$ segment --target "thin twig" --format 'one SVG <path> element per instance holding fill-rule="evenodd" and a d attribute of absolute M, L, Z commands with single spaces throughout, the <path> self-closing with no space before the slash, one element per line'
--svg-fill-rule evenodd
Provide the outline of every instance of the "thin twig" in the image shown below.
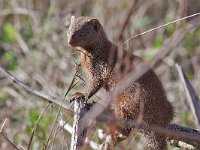
<path fill-rule="evenodd" d="M 45 144 L 44 145 L 43 149 L 46 150 L 47 150 L 49 143 L 51 137 L 53 133 L 53 130 L 54 128 L 59 115 L 59 114 L 58 112 L 54 121 L 49 135 Z"/>
<path fill-rule="evenodd" d="M 28 150 L 29 150 L 31 146 L 32 141 L 36 130 L 39 122 L 41 119 L 43 115 L 46 111 L 48 107 L 49 107 L 51 103 L 48 103 L 45 108 L 42 112 L 38 118 L 38 119 L 33 128 L 30 140 L 29 139 Z"/>
<path fill-rule="evenodd" d="M 9 138 L 5 135 L 3 131 L 2 130 L 1 134 L 8 143 L 14 147 L 12 148 L 18 149 L 16 150 L 20 150 Z"/>
<path fill-rule="evenodd" d="M 72 88 L 73 90 L 73 87 L 79 82 L 74 83 L 77 75 L 78 69 L 76 66 L 76 70 L 72 80 L 64 96 L 64 100 L 68 94 L 69 93 Z"/>
<path fill-rule="evenodd" d="M 165 27 L 169 25 L 183 20 L 194 17 L 200 15 L 200 11 L 199 13 L 196 13 L 182 18 L 174 20 L 174 21 L 169 22 L 165 24 L 163 24 L 159 26 L 146 31 L 136 35 L 132 37 L 131 37 L 123 43 L 123 45 L 127 43 L 129 41 L 137 37 L 151 32 L 159 29 L 163 27 Z"/>
<path fill-rule="evenodd" d="M 85 80 L 79 75 L 75 75 L 79 78 L 85 83 Z"/>
<path fill-rule="evenodd" d="M 64 96 L 63 100 L 63 102 L 70 91 L 72 88 L 73 90 L 73 87 L 79 82 L 74 83 L 76 78 L 76 75 L 78 71 L 78 70 L 77 66 L 72 80 L 67 90 L 67 91 Z M 53 139 L 51 147 L 52 150 L 53 148 L 54 140 L 57 134 L 57 132 L 56 132 L 59 126 L 60 125 L 58 125 L 54 133 Z M 57 117 L 59 115 L 62 109 L 62 108 L 60 105 L 57 113 Z"/>
<path fill-rule="evenodd" d="M 4 134 L 3 129 L 7 120 L 7 118 L 6 118 L 3 123 L 0 129 L 0 133 L 8 143 L 12 146 L 14 146 L 12 147 L 18 150 L 20 150 L 8 137 Z"/>
<path fill-rule="evenodd" d="M 31 93 L 43 99 L 56 104 L 63 107 L 64 108 L 68 110 L 70 109 L 70 105 L 68 102 L 67 104 L 63 102 L 59 99 L 45 94 L 37 90 L 36 90 L 29 86 L 25 84 L 20 81 L 9 72 L 1 66 L 0 67 L 0 72 L 10 79 L 16 84 L 26 90 L 26 91 Z"/>
<path fill-rule="evenodd" d="M 4 127 L 7 120 L 7 117 L 2 124 L 0 130 L 0 132 L 2 132 Z"/>
<path fill-rule="evenodd" d="M 133 12 L 133 10 L 135 10 L 136 5 L 138 1 L 139 0 L 132 0 L 132 2 L 125 15 L 125 17 L 123 21 L 122 25 L 119 31 L 119 34 L 117 39 L 118 41 L 122 40 L 123 34 L 126 27 L 128 23 Z"/>

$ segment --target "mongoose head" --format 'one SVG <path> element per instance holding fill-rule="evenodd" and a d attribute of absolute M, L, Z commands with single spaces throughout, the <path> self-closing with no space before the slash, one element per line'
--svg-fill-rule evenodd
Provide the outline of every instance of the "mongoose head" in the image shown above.
<path fill-rule="evenodd" d="M 97 19 L 89 17 L 80 17 L 74 18 L 72 15 L 71 19 L 71 23 L 68 30 L 67 34 L 68 40 L 68 45 L 72 46 L 73 47 L 84 47 L 89 46 L 96 42 L 99 38 L 100 37 L 103 30 L 103 29 L 100 23 Z"/>

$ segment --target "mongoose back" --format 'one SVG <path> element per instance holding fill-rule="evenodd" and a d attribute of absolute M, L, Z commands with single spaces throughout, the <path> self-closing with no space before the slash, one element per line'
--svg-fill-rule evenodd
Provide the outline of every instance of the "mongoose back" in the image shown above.
<path fill-rule="evenodd" d="M 123 52 L 123 56 L 121 57 L 120 65 L 117 65 L 119 57 L 118 52 L 118 47 L 110 41 L 108 39 L 100 23 L 97 19 L 89 17 L 81 17 L 73 18 L 72 16 L 71 23 L 69 27 L 67 35 L 69 45 L 76 48 L 83 53 L 83 57 L 81 63 L 81 65 L 84 69 L 89 75 L 89 80 L 85 93 L 81 94 L 86 100 L 95 94 L 100 88 L 104 88 L 108 91 L 114 88 L 118 81 L 122 78 L 129 72 L 133 70 L 139 64 L 143 62 L 142 59 L 126 51 Z M 112 101 L 109 107 L 110 112 L 117 118 L 125 120 L 137 120 L 141 114 L 140 110 L 141 104 L 143 107 L 142 122 L 151 125 L 157 125 L 162 127 L 166 127 L 169 124 L 173 117 L 173 108 L 169 101 L 167 100 L 165 92 L 161 83 L 157 76 L 152 69 L 149 70 L 137 80 L 133 83 L 116 98 Z M 126 125 L 113 124 L 109 124 L 109 133 L 111 136 L 111 140 L 109 144 L 110 150 L 120 141 L 126 138 L 130 133 L 132 128 Z M 148 149 L 155 150 L 162 150 L 166 149 L 166 140 L 164 136 L 157 133 L 143 130 L 142 132 L 147 136 L 149 141 L 147 145 Z M 81 95 L 76 93 L 72 96 L 72 100 L 73 100 Z"/>

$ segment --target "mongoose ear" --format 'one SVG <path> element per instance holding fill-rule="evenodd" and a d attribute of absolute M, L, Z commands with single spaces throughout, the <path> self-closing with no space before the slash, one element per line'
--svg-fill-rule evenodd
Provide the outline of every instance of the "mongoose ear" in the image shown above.
<path fill-rule="evenodd" d="M 74 22 L 75 18 L 75 16 L 71 16 L 71 24 Z"/>
<path fill-rule="evenodd" d="M 101 27 L 100 22 L 96 19 L 92 19 L 92 23 L 95 30 L 95 31 L 99 31 L 100 27 Z"/>

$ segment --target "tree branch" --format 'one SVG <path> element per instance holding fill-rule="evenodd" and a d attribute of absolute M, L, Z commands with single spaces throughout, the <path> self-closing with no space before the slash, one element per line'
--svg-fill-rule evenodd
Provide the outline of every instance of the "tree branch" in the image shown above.
<path fill-rule="evenodd" d="M 193 87 L 190 82 L 187 78 L 183 71 L 181 66 L 178 64 L 176 64 L 176 68 L 178 72 L 179 76 L 180 79 L 183 85 L 184 89 L 186 93 L 187 99 L 191 109 L 192 113 L 194 117 L 195 122 L 195 126 L 198 128 L 200 128 L 200 109 L 199 111 L 200 105 L 200 101 Z"/>
<path fill-rule="evenodd" d="M 9 72 L 1 66 L 0 67 L 0 72 L 13 81 L 14 83 L 28 92 L 39 97 L 52 103 L 54 103 L 60 106 L 61 106 L 66 109 L 69 110 L 71 106 L 70 104 L 65 102 L 65 103 L 61 100 L 57 98 L 47 95 L 23 83 L 15 77 Z"/>
<path fill-rule="evenodd" d="M 83 145 L 84 145 L 87 131 L 87 129 L 82 130 L 81 127 L 82 127 L 81 124 L 81 119 L 84 114 L 86 110 L 86 103 L 83 102 L 83 99 L 76 99 L 74 103 L 74 119 L 72 135 L 71 140 L 71 146 L 70 150 L 80 150 Z"/>

